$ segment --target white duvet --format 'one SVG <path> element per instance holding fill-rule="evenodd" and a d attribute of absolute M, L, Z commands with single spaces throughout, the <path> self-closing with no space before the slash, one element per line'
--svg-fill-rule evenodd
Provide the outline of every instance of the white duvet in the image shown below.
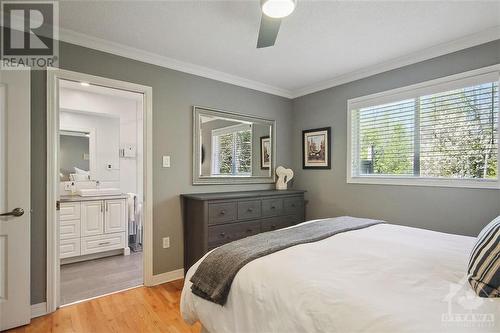
<path fill-rule="evenodd" d="M 186 322 L 192 323 L 199 321 L 209 333 L 324 332 L 500 332 L 500 299 L 484 299 L 474 295 L 465 278 L 469 253 L 476 238 L 448 234 L 388 224 L 381 224 L 359 230 L 342 233 L 318 242 L 295 246 L 255 260 L 243 267 L 234 279 L 227 303 L 223 306 L 209 302 L 192 294 L 189 279 L 194 274 L 199 262 L 188 271 L 181 299 L 181 312 Z"/>

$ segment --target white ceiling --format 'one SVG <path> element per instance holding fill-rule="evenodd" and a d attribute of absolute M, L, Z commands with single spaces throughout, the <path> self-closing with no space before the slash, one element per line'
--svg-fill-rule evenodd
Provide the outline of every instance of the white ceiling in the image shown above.
<path fill-rule="evenodd" d="M 276 45 L 270 48 L 255 49 L 261 13 L 258 1 L 234 1 L 65 1 L 60 3 L 61 39 L 80 44 L 127 55 L 127 52 L 145 60 L 194 73 L 285 96 L 292 97 L 371 74 L 391 67 L 391 63 L 402 65 L 413 62 L 462 48 L 500 38 L 500 1 L 478 1 L 316 1 L 298 0 L 296 11 L 282 22 Z M 107 40 L 118 44 L 105 45 Z"/>

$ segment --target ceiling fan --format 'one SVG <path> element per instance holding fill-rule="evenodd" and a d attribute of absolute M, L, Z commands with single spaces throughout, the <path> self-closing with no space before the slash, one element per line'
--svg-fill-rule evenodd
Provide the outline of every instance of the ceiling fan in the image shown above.
<path fill-rule="evenodd" d="M 291 14 L 294 10 L 296 6 L 297 0 L 260 0 L 261 4 L 262 14 L 258 39 L 257 42 L 257 48 L 262 48 L 269 47 L 274 45 L 278 34 L 282 18 L 283 18 Z"/>

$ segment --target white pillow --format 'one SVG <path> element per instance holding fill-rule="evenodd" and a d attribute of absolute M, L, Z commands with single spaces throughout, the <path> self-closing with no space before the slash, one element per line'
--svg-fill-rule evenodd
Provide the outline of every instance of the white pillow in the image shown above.
<path fill-rule="evenodd" d="M 74 167 L 76 174 L 89 176 L 90 172 L 89 174 L 89 171 L 86 171 L 82 169 L 80 169 L 76 167 Z"/>

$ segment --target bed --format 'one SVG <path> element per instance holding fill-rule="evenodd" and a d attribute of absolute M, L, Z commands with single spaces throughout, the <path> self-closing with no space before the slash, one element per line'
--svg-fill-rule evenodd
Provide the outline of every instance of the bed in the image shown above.
<path fill-rule="evenodd" d="M 201 322 L 204 331 L 212 333 L 321 332 L 500 332 L 500 299 L 489 299 L 476 296 L 468 284 L 466 277 L 467 263 L 475 238 L 389 224 L 379 224 L 362 229 L 341 233 L 317 242 L 294 246 L 257 259 L 245 265 L 235 276 L 226 304 L 221 306 L 192 294 L 190 280 L 203 258 L 187 271 L 181 298 L 181 310 L 184 320 L 189 323 Z M 304 223 L 315 223 L 319 220 Z"/>

